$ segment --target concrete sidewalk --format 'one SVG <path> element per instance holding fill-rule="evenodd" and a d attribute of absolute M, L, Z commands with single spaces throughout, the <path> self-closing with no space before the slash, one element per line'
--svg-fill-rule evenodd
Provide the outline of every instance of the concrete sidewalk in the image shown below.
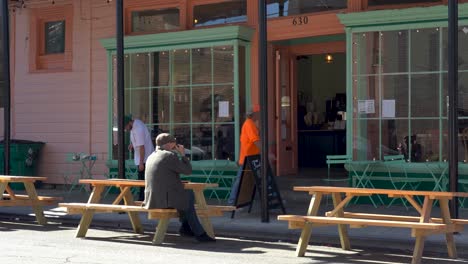
<path fill-rule="evenodd" d="M 271 241 L 284 241 L 297 243 L 301 230 L 289 230 L 287 222 L 275 220 L 280 211 L 272 211 L 269 223 L 261 223 L 259 201 L 255 201 L 252 213 L 248 213 L 246 207 L 238 210 L 234 219 L 230 218 L 231 214 L 227 213 L 222 217 L 211 218 L 217 236 L 233 237 Z M 366 227 L 368 228 L 349 229 L 350 241 L 353 248 L 386 248 L 410 250 L 414 247 L 414 240 L 409 229 L 378 227 Z M 92 236 L 92 227 L 121 228 L 130 229 L 131 225 L 127 214 L 95 214 L 88 236 Z M 305 214 L 311 197 L 306 193 L 282 191 L 284 203 L 288 214 Z M 339 238 L 336 226 L 313 228 L 311 243 L 317 245 L 326 245 L 339 246 Z M 27 207 L 0 207 L 0 225 L 2 220 L 18 221 L 34 219 L 31 208 Z M 407 211 L 403 206 L 382 207 L 375 208 L 371 205 L 358 204 L 346 207 L 350 211 L 370 213 L 401 214 L 417 214 L 411 210 Z M 50 222 L 56 222 L 68 225 L 77 226 L 81 215 L 67 215 L 64 209 L 55 207 L 46 207 L 45 215 Z M 38 195 L 57 196 L 64 196 L 64 202 L 86 202 L 90 193 L 77 190 L 70 193 L 56 189 L 38 189 Z M 439 253 L 446 253 L 445 235 L 434 235 L 427 237 L 425 251 Z M 459 256 L 468 256 L 468 231 L 465 230 L 455 236 Z M 143 213 L 141 219 L 146 232 L 154 232 L 156 224 L 154 220 L 148 220 Z M 176 233 L 179 227 L 178 221 L 173 219 L 169 227 L 169 233 Z M 468 209 L 460 209 L 459 218 L 468 219 Z M 326 206 L 322 206 L 321 214 L 331 209 L 331 202 Z M 110 202 L 115 198 L 115 194 L 110 194 L 104 199 Z M 209 204 L 220 204 L 214 200 L 208 200 Z M 438 208 L 433 208 L 434 215 L 438 215 Z"/>

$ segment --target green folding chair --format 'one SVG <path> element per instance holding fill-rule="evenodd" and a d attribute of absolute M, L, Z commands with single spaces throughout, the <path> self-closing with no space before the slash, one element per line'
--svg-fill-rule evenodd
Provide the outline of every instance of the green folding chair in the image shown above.
<path fill-rule="evenodd" d="M 326 157 L 327 171 L 327 179 L 325 179 L 323 180 L 329 183 L 332 182 L 340 182 L 349 181 L 349 179 L 348 177 L 344 178 L 332 179 L 330 176 L 331 165 L 342 164 L 344 165 L 345 164 L 351 161 L 351 157 L 347 155 L 327 155 Z"/>

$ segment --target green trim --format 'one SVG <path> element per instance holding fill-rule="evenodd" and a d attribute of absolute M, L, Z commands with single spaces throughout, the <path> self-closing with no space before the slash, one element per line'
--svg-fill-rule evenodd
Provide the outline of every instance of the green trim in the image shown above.
<path fill-rule="evenodd" d="M 337 14 L 340 21 L 346 27 L 364 27 L 373 26 L 394 25 L 411 23 L 442 22 L 447 23 L 448 15 L 447 5 L 437 5 L 439 6 L 427 7 L 422 7 L 402 9 L 383 10 L 342 14 Z M 458 4 L 459 12 L 459 20 L 468 19 L 468 4 Z"/>
<path fill-rule="evenodd" d="M 111 159 L 113 154 L 113 139 L 112 141 L 113 135 L 113 66 L 113 59 L 111 54 L 108 50 L 107 53 L 107 60 L 108 68 L 107 66 L 108 86 L 108 110 L 108 159 Z"/>
<path fill-rule="evenodd" d="M 319 43 L 330 42 L 345 41 L 346 39 L 346 35 L 344 34 L 338 34 L 334 35 L 326 35 L 313 37 L 285 40 L 273 42 L 273 44 L 287 46 L 297 45 L 310 44 Z"/>
<path fill-rule="evenodd" d="M 247 41 L 251 41 L 255 30 L 251 28 L 243 26 L 228 26 L 224 27 L 218 27 L 202 29 L 183 31 L 155 34 L 136 36 L 129 36 L 124 39 L 126 51 L 127 50 L 136 48 L 145 49 L 164 46 L 164 47 L 171 46 L 171 47 L 186 44 L 207 43 L 219 41 L 234 40 L 234 39 Z M 116 38 L 111 38 L 109 39 L 102 39 L 101 43 L 105 49 L 114 51 L 116 48 Z"/>
<path fill-rule="evenodd" d="M 346 95 L 347 100 L 346 105 L 347 116 L 346 127 L 346 142 L 347 148 L 346 146 L 347 151 L 346 152 L 349 157 L 352 157 L 353 153 L 353 119 L 354 121 L 353 112 L 353 96 L 349 96 L 353 94 L 352 81 L 352 74 L 353 76 L 352 67 L 352 60 L 353 52 L 352 54 L 353 47 L 352 34 L 350 33 L 348 28 L 346 28 L 346 70 L 348 74 L 346 76 L 346 91 L 347 97 Z"/>

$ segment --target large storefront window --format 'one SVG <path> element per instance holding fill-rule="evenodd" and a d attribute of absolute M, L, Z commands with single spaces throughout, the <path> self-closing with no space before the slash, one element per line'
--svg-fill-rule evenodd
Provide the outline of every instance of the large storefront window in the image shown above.
<path fill-rule="evenodd" d="M 295 15 L 334 10 L 343 9 L 347 9 L 347 0 L 266 0 L 267 8 L 267 17 L 278 17 Z"/>
<path fill-rule="evenodd" d="M 352 37 L 352 65 L 352 91 L 354 95 L 353 102 L 353 155 L 356 160 L 382 159 L 387 155 L 403 154 L 410 162 L 443 161 L 448 159 L 447 146 L 447 94 L 447 56 L 448 52 L 447 27 L 434 27 L 414 29 L 354 33 Z M 459 138 L 460 147 L 459 160 L 464 160 L 468 153 L 468 142 L 464 142 L 468 135 L 468 49 L 468 26 L 460 26 L 459 31 Z"/>
<path fill-rule="evenodd" d="M 194 7 L 194 17 L 193 26 L 196 27 L 211 26 L 225 24 L 241 23 L 247 21 L 247 0 L 233 0 L 229 1 L 225 1 L 218 3 L 210 4 L 198 5 Z"/>
<path fill-rule="evenodd" d="M 209 160 L 222 159 L 236 160 L 236 129 L 239 125 L 239 116 L 244 116 L 245 86 L 245 46 L 230 44 L 196 48 L 182 48 L 148 52 L 128 53 L 125 57 L 125 113 L 141 120 L 147 125 L 154 139 L 159 133 L 166 132 L 172 133 L 177 139 L 178 143 L 184 145 L 187 155 L 191 156 L 191 160 Z M 113 132 L 113 157 L 117 156 L 117 133 Z M 114 127 L 116 127 L 116 104 L 114 103 Z M 114 102 L 116 97 L 114 77 Z M 114 61 L 114 76 L 116 71 Z"/>

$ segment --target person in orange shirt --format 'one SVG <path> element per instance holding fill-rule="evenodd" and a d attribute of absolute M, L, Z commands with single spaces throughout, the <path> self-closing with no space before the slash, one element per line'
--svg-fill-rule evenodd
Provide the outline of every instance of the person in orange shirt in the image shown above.
<path fill-rule="evenodd" d="M 240 177 L 242 173 L 243 165 L 246 156 L 257 155 L 261 153 L 261 148 L 259 132 L 256 123 L 259 119 L 260 115 L 260 109 L 259 105 L 254 105 L 251 110 L 247 113 L 247 117 L 245 121 L 242 126 L 240 137 L 240 154 L 238 162 L 240 166 L 234 183 L 233 184 L 228 201 L 228 204 L 233 205 L 235 202 L 240 183 Z"/>

